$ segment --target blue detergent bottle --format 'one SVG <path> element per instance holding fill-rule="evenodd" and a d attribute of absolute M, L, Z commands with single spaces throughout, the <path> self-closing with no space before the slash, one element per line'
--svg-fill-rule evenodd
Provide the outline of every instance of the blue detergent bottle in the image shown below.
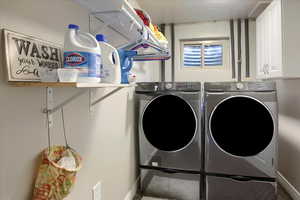
<path fill-rule="evenodd" d="M 137 51 L 130 50 L 118 49 L 119 57 L 120 57 L 121 73 L 121 83 L 124 84 L 129 84 L 129 78 L 128 80 L 129 73 L 133 65 L 133 57 L 137 55 Z"/>

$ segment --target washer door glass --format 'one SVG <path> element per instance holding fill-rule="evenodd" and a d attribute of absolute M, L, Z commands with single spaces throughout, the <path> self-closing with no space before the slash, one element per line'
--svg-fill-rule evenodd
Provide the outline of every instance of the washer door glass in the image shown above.
<path fill-rule="evenodd" d="M 217 106 L 211 115 L 210 124 L 210 128 L 212 136 L 217 145 L 223 150 L 228 153 L 237 156 L 253 156 L 263 151 L 270 143 L 273 137 L 274 129 L 274 125 L 272 116 L 267 108 L 261 103 L 249 97 L 234 97 L 224 101 Z"/>
<path fill-rule="evenodd" d="M 151 101 L 146 108 L 143 114 L 142 122 L 142 126 L 145 136 L 150 143 L 155 147 L 160 150 L 167 151 L 176 151 L 180 150 L 184 148 L 191 143 L 193 139 L 196 132 L 197 127 L 197 123 L 195 114 L 193 110 L 189 104 L 184 100 L 178 96 L 170 95 L 163 95 L 165 96 L 160 96 Z"/>

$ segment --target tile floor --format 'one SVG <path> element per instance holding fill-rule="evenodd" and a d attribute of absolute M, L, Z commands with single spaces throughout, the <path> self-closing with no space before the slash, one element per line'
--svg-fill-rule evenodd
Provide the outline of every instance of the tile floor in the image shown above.
<path fill-rule="evenodd" d="M 278 200 L 292 200 L 292 198 L 290 198 L 290 197 L 287 193 L 283 188 L 279 186 L 278 191 Z M 168 199 L 162 199 L 147 197 L 143 197 L 142 200 L 170 200 Z"/>

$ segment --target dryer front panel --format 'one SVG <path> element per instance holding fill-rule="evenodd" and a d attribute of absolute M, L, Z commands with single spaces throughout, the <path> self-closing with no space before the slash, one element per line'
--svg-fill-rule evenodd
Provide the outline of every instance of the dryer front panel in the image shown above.
<path fill-rule="evenodd" d="M 277 131 L 277 106 L 276 102 L 263 102 L 261 98 L 263 94 L 253 94 L 258 96 L 240 95 L 228 96 L 212 94 L 207 98 L 206 113 L 206 125 L 205 165 L 206 171 L 210 173 L 215 173 L 233 175 L 238 175 L 258 177 L 276 177 Z M 274 94 L 270 93 L 264 96 L 271 96 Z M 209 99 L 213 99 L 210 104 Z"/>
<path fill-rule="evenodd" d="M 244 157 L 255 156 L 267 148 L 272 140 L 274 133 L 274 123 L 272 115 L 268 109 L 268 108 L 258 101 L 252 98 L 243 96 L 238 96 L 226 99 L 216 106 L 213 112 L 211 113 L 209 125 L 210 131 L 215 143 L 223 150 L 229 154 Z"/>
<path fill-rule="evenodd" d="M 183 92 L 177 93 L 168 93 L 152 96 L 151 100 L 140 102 L 140 122 L 139 126 L 140 156 L 140 166 L 147 166 L 185 170 L 201 171 L 201 158 L 200 121 L 200 92 Z"/>

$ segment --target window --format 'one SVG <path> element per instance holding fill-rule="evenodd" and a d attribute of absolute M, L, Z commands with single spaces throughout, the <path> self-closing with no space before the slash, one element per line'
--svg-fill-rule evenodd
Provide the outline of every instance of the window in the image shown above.
<path fill-rule="evenodd" d="M 190 44 L 192 45 L 184 45 L 184 66 L 187 67 L 201 67 L 202 65 L 202 45 L 196 45 Z"/>
<path fill-rule="evenodd" d="M 223 69 L 225 66 L 227 62 L 228 58 L 227 58 L 229 50 L 227 49 L 228 47 L 228 40 L 218 40 L 220 41 L 212 40 L 207 40 L 203 41 L 199 40 L 200 41 L 183 41 L 181 42 L 182 50 L 182 67 L 185 69 L 194 69 L 192 68 L 201 69 Z"/>

